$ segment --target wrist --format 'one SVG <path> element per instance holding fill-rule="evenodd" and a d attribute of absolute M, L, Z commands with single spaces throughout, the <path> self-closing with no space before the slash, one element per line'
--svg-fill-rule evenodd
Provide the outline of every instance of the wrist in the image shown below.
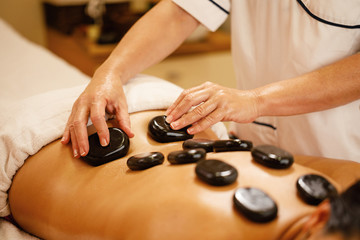
<path fill-rule="evenodd" d="M 117 67 L 112 64 L 110 64 L 106 62 L 103 63 L 103 64 L 96 69 L 93 76 L 91 81 L 101 82 L 102 83 L 121 84 L 126 82 L 126 81 L 123 75 L 123 72 L 117 69 Z"/>
<path fill-rule="evenodd" d="M 256 120 L 256 118 L 264 116 L 264 110 L 265 100 L 263 95 L 260 89 L 254 89 L 249 91 L 252 97 L 253 106 L 255 118 Z"/>

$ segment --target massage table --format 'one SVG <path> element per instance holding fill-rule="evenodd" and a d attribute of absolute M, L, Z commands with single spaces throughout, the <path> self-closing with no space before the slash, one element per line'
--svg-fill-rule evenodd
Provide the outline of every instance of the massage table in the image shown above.
<path fill-rule="evenodd" d="M 55 146 L 66 154 L 70 154 L 71 146 L 63 146 L 58 143 L 70 112 L 72 104 L 90 79 L 82 73 L 45 49 L 30 42 L 18 34 L 4 21 L 0 19 L 0 30 L 1 34 L 0 43 L 2 53 L 0 62 L 2 67 L 1 73 L 0 104 L 1 115 L 0 120 L 1 129 L 0 154 L 1 171 L 0 180 L 0 211 L 1 217 L 6 217 L 11 213 L 9 204 L 8 193 L 15 175 L 30 156 L 29 164 L 38 164 L 38 154 L 42 154 Z M 183 89 L 162 80 L 149 76 L 139 75 L 125 87 L 125 91 L 129 105 L 129 112 L 134 113 L 134 122 L 138 112 L 157 109 L 166 109 Z M 295 156 L 296 168 L 302 169 L 302 173 L 309 170 L 326 175 L 341 191 L 360 177 L 360 167 L 358 163 L 343 160 L 327 159 L 310 156 Z M 37 239 L 8 221 L 0 219 L 0 235 L 8 239 Z M 226 130 L 223 125 L 219 124 L 210 131 L 205 133 L 205 137 L 227 139 Z M 17 216 L 25 222 L 33 217 L 39 227 L 36 231 L 42 232 L 41 216 L 24 214 L 18 211 Z M 148 224 L 172 224 L 173 218 L 164 220 L 165 215 L 160 214 L 154 218 L 158 218 L 162 221 L 151 220 Z M 20 204 L 31 203 L 30 195 L 23 195 L 27 198 L 13 198 Z M 243 152 L 240 157 L 252 164 L 249 152 Z M 55 233 L 59 229 L 46 224 L 50 233 Z M 208 215 L 200 215 L 198 221 L 212 216 L 213 212 Z M 21 196 L 22 192 L 13 188 L 14 196 Z M 207 203 L 216 209 L 216 201 Z M 115 162 L 102 167 L 108 170 Z M 75 237 L 80 229 L 72 229 Z M 222 237 L 223 231 L 218 228 L 217 233 Z M 86 219 L 86 216 L 74 216 L 74 218 Z M 99 215 L 101 220 L 106 220 L 105 215 Z M 166 213 L 166 206 L 162 206 L 162 212 Z M 88 166 L 79 164 L 80 168 L 88 168 Z M 61 193 L 61 189 L 54 189 L 56 193 Z M 54 210 L 61 214 L 61 208 Z M 108 229 L 105 224 L 98 226 Z M 157 96 L 156 101 L 148 101 Z M 142 233 L 134 231 L 135 236 Z M 271 227 L 266 227 L 271 234 Z M 134 217 L 133 222 L 140 221 Z M 70 167 L 66 163 L 63 168 Z M 188 164 L 184 169 L 191 168 Z M 113 224 L 108 227 L 115 229 Z M 187 208 L 184 206 L 177 211 Z M 166 91 L 159 91 L 165 87 Z M 149 96 L 149 89 L 153 90 Z M 225 191 L 225 195 L 229 195 L 229 192 Z M 66 232 L 63 237 L 68 237 Z M 63 236 L 59 230 L 59 236 Z M 227 153 L 221 154 L 226 157 Z M 54 225 L 57 220 L 53 220 Z M 164 227 L 159 225 L 158 228 Z M 36 208 L 32 209 L 36 212 Z"/>

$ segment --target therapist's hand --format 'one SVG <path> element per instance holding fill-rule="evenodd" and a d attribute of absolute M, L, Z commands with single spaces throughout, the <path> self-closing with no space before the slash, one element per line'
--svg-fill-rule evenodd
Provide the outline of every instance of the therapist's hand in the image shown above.
<path fill-rule="evenodd" d="M 195 134 L 204 130 L 220 121 L 234 121 L 240 123 L 250 123 L 258 117 L 257 106 L 257 94 L 253 91 L 244 91 L 225 87 L 209 82 L 207 82 L 199 86 L 183 91 L 176 101 L 170 106 L 166 112 L 166 120 L 174 130 L 180 129 L 188 125 L 193 125 L 187 130 L 189 134 Z"/>
<path fill-rule="evenodd" d="M 133 137 L 134 135 L 131 131 L 128 110 L 125 96 L 120 79 L 113 73 L 98 69 L 95 73 L 91 81 L 84 91 L 79 97 L 74 104 L 61 141 L 63 144 L 72 143 L 73 153 L 74 157 L 78 157 L 87 155 L 89 148 L 87 128 L 88 117 L 90 116 L 91 121 L 96 129 L 102 146 L 107 146 L 110 140 L 108 128 L 105 119 L 105 112 L 115 116 L 118 123 L 118 127 L 122 129 L 129 137 Z"/>

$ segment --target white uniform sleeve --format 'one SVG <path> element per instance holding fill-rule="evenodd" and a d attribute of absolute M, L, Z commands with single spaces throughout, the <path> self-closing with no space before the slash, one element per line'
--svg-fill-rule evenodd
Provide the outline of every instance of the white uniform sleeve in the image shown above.
<path fill-rule="evenodd" d="M 230 0 L 173 0 L 174 4 L 175 3 L 194 17 L 202 24 L 206 27 L 211 31 L 216 31 L 226 19 L 228 17 L 230 10 Z"/>

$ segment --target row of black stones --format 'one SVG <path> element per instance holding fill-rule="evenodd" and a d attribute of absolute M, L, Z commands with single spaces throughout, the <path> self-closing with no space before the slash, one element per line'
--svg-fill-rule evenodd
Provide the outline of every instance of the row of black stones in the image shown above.
<path fill-rule="evenodd" d="M 255 161 L 265 166 L 272 168 L 279 169 L 283 169 L 288 168 L 294 163 L 293 157 L 291 154 L 279 148 L 269 145 L 261 145 L 254 148 L 253 147 L 251 142 L 238 139 L 222 140 L 193 139 L 190 139 L 183 142 L 183 148 L 186 149 L 202 148 L 209 152 L 237 151 L 251 151 L 252 156 Z"/>
<path fill-rule="evenodd" d="M 249 219 L 255 222 L 269 222 L 277 216 L 277 205 L 268 195 L 259 189 L 255 188 L 236 188 L 233 198 L 233 201 L 236 209 Z M 205 182 L 211 185 L 218 186 L 228 185 L 236 181 L 239 172 L 232 166 L 222 161 L 212 159 L 197 163 L 195 170 L 198 177 Z M 197 147 L 203 147 L 208 152 L 240 151 L 250 151 L 252 148 L 252 143 L 248 141 L 242 141 L 238 139 L 209 141 L 205 139 L 196 139 L 192 140 L 188 140 L 183 143 L 183 149 L 191 149 Z"/>
<path fill-rule="evenodd" d="M 236 181 L 238 174 L 236 168 L 220 160 L 214 159 L 205 160 L 206 152 L 241 151 L 250 151 L 254 160 L 264 166 L 276 169 L 285 169 L 290 167 L 293 163 L 293 156 L 289 153 L 279 148 L 269 145 L 262 145 L 253 147 L 251 142 L 237 139 L 223 140 L 192 139 L 193 135 L 187 134 L 187 127 L 180 130 L 173 130 L 165 120 L 166 116 L 157 116 L 150 121 L 148 127 L 149 135 L 156 141 L 164 143 L 165 142 L 184 141 L 183 146 L 183 150 L 172 152 L 168 155 L 168 161 L 173 164 L 197 163 L 195 170 L 197 177 L 208 184 L 216 186 L 222 186 L 231 184 Z M 277 204 L 265 193 L 260 189 L 248 187 L 250 188 L 238 188 L 235 192 L 233 199 L 235 208 L 251 220 L 257 222 L 267 222 L 273 220 L 277 215 Z M 121 130 L 117 128 L 109 128 L 111 141 L 107 147 L 102 147 L 96 134 L 89 136 L 90 149 L 89 153 L 84 159 L 91 165 L 97 166 L 122 157 L 127 154 L 129 147 L 129 140 L 126 134 Z M 296 185 L 300 198 L 308 204 L 317 205 L 326 198 L 330 197 L 337 194 L 335 187 L 324 178 L 318 175 L 310 174 L 302 176 L 298 179 Z M 163 163 L 164 159 L 163 153 L 158 152 L 152 152 L 135 155 L 129 158 L 127 162 L 128 167 L 132 170 L 143 170 Z"/>
<path fill-rule="evenodd" d="M 231 184 L 235 182 L 238 176 L 238 172 L 236 168 L 229 164 L 220 160 L 214 159 L 210 159 L 206 160 L 206 151 L 200 147 L 195 149 L 187 149 L 176 151 L 169 153 L 167 157 L 169 162 L 172 164 L 179 164 L 196 163 L 195 172 L 199 179 L 208 184 L 215 186 L 223 186 Z M 259 189 L 253 188 L 238 188 L 235 192 L 233 199 L 235 207 L 245 216 L 251 220 L 257 222 L 266 222 L 274 219 L 277 215 L 277 205 L 268 195 Z M 144 153 L 131 156 L 127 161 L 128 167 L 132 170 L 144 170 L 163 163 L 164 159 L 164 155 L 159 152 L 151 152 L 149 153 Z"/>
<path fill-rule="evenodd" d="M 167 157 L 168 161 L 172 164 L 178 164 L 197 163 L 195 170 L 197 176 L 202 180 L 207 183 L 211 185 L 217 186 L 221 186 L 228 185 L 236 181 L 238 174 L 237 170 L 232 166 L 220 160 L 211 159 L 204 161 L 206 158 L 206 151 L 200 147 L 196 149 L 187 149 L 170 152 Z M 164 161 L 164 155 L 160 152 L 151 152 L 147 153 L 143 153 L 132 156 L 128 158 L 127 162 L 127 166 L 132 170 L 143 170 L 162 164 Z"/>
<path fill-rule="evenodd" d="M 237 151 L 250 151 L 254 160 L 264 166 L 276 169 L 288 169 L 294 162 L 292 154 L 282 149 L 269 145 L 261 145 L 254 148 L 251 142 L 237 139 L 225 140 L 217 140 L 215 141 L 203 139 L 192 139 L 193 135 L 187 134 L 187 127 L 177 131 L 172 130 L 170 126 L 165 120 L 166 116 L 158 116 L 149 122 L 149 134 L 156 141 L 161 142 L 184 141 L 183 145 L 183 149 L 196 149 L 201 148 L 208 152 Z M 277 205 L 268 195 L 259 189 L 253 188 L 240 188 L 235 191 L 233 199 L 237 209 L 250 219 L 257 222 L 266 222 L 274 219 L 277 215 Z M 331 196 L 337 194 L 336 190 L 333 185 L 324 178 L 320 176 L 312 174 L 308 174 L 299 178 L 296 185 L 300 198 L 308 204 L 317 205 L 326 198 Z M 217 186 L 221 186 L 230 184 L 236 181 L 238 174 L 237 170 L 232 166 L 220 160 L 212 159 L 211 160 L 199 161 L 196 166 L 195 171 L 198 177 L 209 184 Z M 177 158 L 182 159 L 191 158 L 186 151 L 179 151 L 169 154 L 168 159 L 172 164 L 179 163 L 187 163 L 191 160 L 178 162 L 176 156 L 183 156 Z"/>
<path fill-rule="evenodd" d="M 206 152 L 204 149 L 199 148 L 195 149 L 186 149 L 172 152 L 168 154 L 168 159 L 171 164 L 180 164 L 193 163 L 197 162 L 195 170 L 197 177 L 208 184 L 215 186 L 223 186 L 231 184 L 235 182 L 238 176 L 238 171 L 232 166 L 220 160 L 214 159 L 205 160 Z M 237 188 L 234 194 L 233 201 L 236 209 L 249 219 L 255 222 L 261 223 L 270 221 L 276 218 L 278 210 L 277 205 L 274 200 L 261 190 L 257 188 L 246 187 L 248 188 Z M 308 174 L 300 177 L 296 183 L 299 196 L 307 203 L 313 205 L 317 205 L 326 198 L 337 194 L 336 189 L 324 178 L 318 175 Z M 129 158 L 127 162 L 130 169 L 135 170 L 143 170 L 163 163 L 165 157 L 157 151 L 153 153 L 139 154 Z M 277 149 L 277 153 L 284 151 L 274 147 L 264 149 Z M 159 161 L 155 159 L 156 155 L 161 156 Z M 273 168 L 279 168 L 277 165 Z M 257 147 L 253 148 L 258 151 Z M 278 156 L 280 160 L 282 158 Z M 272 166 L 263 164 L 266 166 Z"/>
<path fill-rule="evenodd" d="M 202 148 L 207 152 L 215 152 L 234 151 L 249 151 L 253 148 L 252 142 L 238 139 L 222 140 L 218 140 L 198 139 L 191 139 L 184 141 L 183 146 L 184 149 L 189 149 Z"/>
<path fill-rule="evenodd" d="M 132 170 L 136 171 L 137 170 L 143 170 L 162 164 L 164 161 L 164 155 L 160 152 L 150 152 L 144 153 L 137 154 L 128 158 L 127 162 L 127 166 Z M 206 154 L 205 150 L 201 149 L 191 149 L 189 150 L 184 150 L 176 151 L 169 153 L 167 157 L 168 161 L 172 164 L 178 164 L 193 163 L 205 159 Z"/>

